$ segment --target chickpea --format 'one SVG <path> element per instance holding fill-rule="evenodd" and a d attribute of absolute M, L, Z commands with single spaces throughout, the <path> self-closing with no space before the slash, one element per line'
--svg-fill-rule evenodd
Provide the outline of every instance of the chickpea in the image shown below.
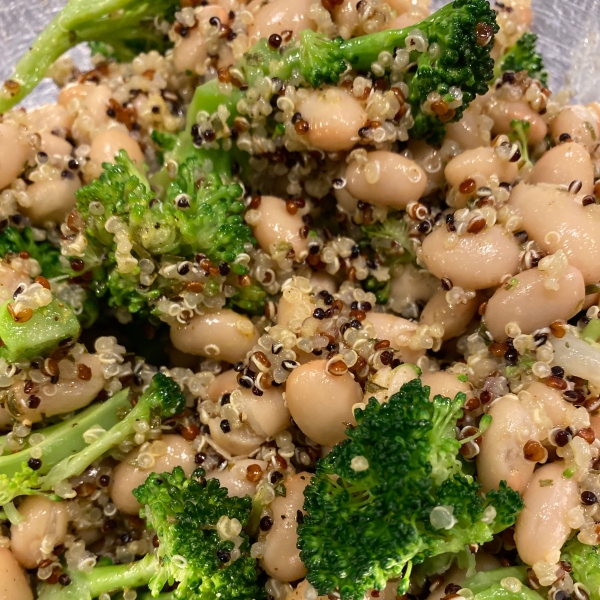
<path fill-rule="evenodd" d="M 120 150 L 125 150 L 131 160 L 141 167 L 145 159 L 142 151 L 138 143 L 130 137 L 126 131 L 116 127 L 112 127 L 97 135 L 92 142 L 90 152 L 90 163 L 88 163 L 86 171 L 86 176 L 91 179 L 95 179 L 99 177 L 102 171 L 102 164 L 105 162 L 114 162 L 114 158 L 118 154 Z"/>
<path fill-rule="evenodd" d="M 493 177 L 497 177 L 500 182 L 512 183 L 518 176 L 518 164 L 501 159 L 492 147 L 481 147 L 474 149 L 468 150 L 450 160 L 445 169 L 445 177 L 450 186 L 458 188 L 462 182 L 468 179 L 474 179 L 480 186 L 485 185 Z"/>
<path fill-rule="evenodd" d="M 566 134 L 570 136 L 571 140 L 580 144 L 589 152 L 593 153 L 597 147 L 600 139 L 600 119 L 597 113 L 593 110 L 587 107 L 579 105 L 565 107 L 550 123 L 550 133 L 555 144 L 559 144 L 561 135 Z"/>
<path fill-rule="evenodd" d="M 301 213 L 291 214 L 287 211 L 286 202 L 273 196 L 262 196 L 259 208 L 261 215 L 259 222 L 253 226 L 253 233 L 260 246 L 265 252 L 270 253 L 272 248 L 283 243 L 289 244 L 294 252 L 297 260 L 302 260 L 308 252 L 308 244 L 307 239 L 301 236 L 300 232 L 304 226 Z"/>
<path fill-rule="evenodd" d="M 28 420 L 33 423 L 37 423 L 48 417 L 68 413 L 88 406 L 104 387 L 105 381 L 101 364 L 97 356 L 90 354 L 82 354 L 75 365 L 68 359 L 61 360 L 57 365 L 60 373 L 58 382 L 54 386 L 55 393 L 49 395 L 45 384 L 38 385 L 32 390 L 25 392 L 26 382 L 22 381 L 16 382 L 11 388 L 13 400 L 7 407 L 18 421 Z M 80 366 L 86 372 L 85 379 L 81 379 L 78 370 Z"/>
<path fill-rule="evenodd" d="M 114 471 L 112 485 L 110 491 L 111 500 L 119 510 L 127 514 L 137 515 L 141 506 L 133 494 L 133 490 L 143 484 L 152 472 L 159 473 L 172 472 L 175 467 L 179 466 L 184 470 L 186 477 L 190 476 L 197 466 L 195 462 L 195 453 L 192 443 L 177 435 L 164 435 L 160 440 L 153 442 L 143 458 L 154 458 L 152 464 L 144 468 L 138 462 L 140 455 L 140 447 L 133 450 L 117 466 Z"/>
<path fill-rule="evenodd" d="M 246 456 L 259 448 L 266 440 L 266 436 L 257 434 L 246 422 L 239 428 L 224 429 L 223 419 L 216 417 L 209 420 L 210 435 L 222 454 L 226 457 L 228 456 Z"/>
<path fill-rule="evenodd" d="M 578 482 L 572 478 L 567 480 L 563 475 L 564 463 L 554 462 L 543 466 L 534 473 L 523 497 L 525 506 L 517 518 L 514 536 L 518 554 L 525 563 L 531 565 L 543 561 L 553 563 L 560 558 L 560 550 L 570 535 L 572 529 L 568 524 L 568 512 L 580 505 Z"/>
<path fill-rule="evenodd" d="M 351 150 L 359 139 L 358 132 L 367 123 L 367 115 L 361 104 L 351 95 L 338 87 L 325 87 L 325 88 L 311 92 L 306 100 L 302 101 L 298 107 L 304 121 L 309 124 L 309 130 L 306 136 L 311 145 L 327 152 Z"/>
<path fill-rule="evenodd" d="M 544 140 L 547 133 L 547 128 L 546 124 L 540 115 L 532 109 L 529 105 L 522 101 L 512 102 L 501 101 L 488 105 L 487 114 L 494 120 L 494 124 L 492 132 L 495 135 L 511 133 L 512 129 L 510 124 L 514 120 L 526 121 L 530 123 L 530 128 L 528 134 L 528 141 L 530 145 L 536 145 Z"/>
<path fill-rule="evenodd" d="M 295 581 L 305 576 L 306 570 L 300 558 L 300 552 L 297 546 L 297 521 L 299 511 L 303 514 L 304 490 L 309 483 L 312 475 L 306 472 L 302 472 L 288 477 L 283 481 L 287 492 L 285 497 L 278 496 L 271 504 L 271 509 L 273 513 L 273 525 L 265 539 L 265 548 L 261 564 L 268 575 L 282 581 Z"/>
<path fill-rule="evenodd" d="M 397 209 L 405 209 L 408 204 L 417 201 L 423 194 L 427 186 L 427 177 L 423 169 L 413 161 L 397 153 L 386 151 L 373 151 L 368 154 L 366 163 L 362 164 L 357 161 L 350 163 L 346 171 L 347 189 L 348 193 L 362 201 L 381 206 L 387 206 Z"/>
<path fill-rule="evenodd" d="M 208 386 L 207 391 L 209 398 L 214 402 L 218 402 L 223 394 L 231 392 L 238 387 L 237 377 L 238 373 L 232 369 L 230 369 L 216 376 L 214 380 Z"/>
<path fill-rule="evenodd" d="M 208 51 L 206 46 L 205 31 L 206 27 L 212 27 L 212 25 L 208 25 L 209 20 L 216 17 L 222 25 L 227 25 L 229 21 L 228 11 L 221 7 L 213 5 L 202 7 L 196 12 L 196 25 L 189 30 L 188 34 L 177 41 L 173 50 L 173 63 L 176 70 L 182 72 L 203 73 L 208 56 Z"/>
<path fill-rule="evenodd" d="M 15 126 L 5 123 L 0 123 L 0 190 L 8 186 L 21 174 L 27 162 L 30 149 L 27 140 Z"/>
<path fill-rule="evenodd" d="M 445 341 L 457 337 L 463 333 L 473 318 L 482 299 L 477 295 L 464 303 L 460 303 L 451 307 L 446 300 L 446 296 L 447 292 L 443 289 L 439 289 L 430 299 L 423 310 L 420 317 L 420 323 L 430 325 L 436 323 L 442 325 L 444 329 L 443 340 Z"/>
<path fill-rule="evenodd" d="M 520 401 L 510 396 L 505 396 L 495 401 L 489 410 L 492 420 L 490 427 L 482 434 L 482 440 L 480 444 L 480 452 L 477 457 L 477 466 L 479 481 L 484 492 L 498 488 L 500 481 L 505 480 L 511 488 L 523 493 L 527 487 L 534 470 L 535 463 L 524 458 L 523 449 L 526 442 L 538 438 L 538 432 L 529 413 Z"/>
<path fill-rule="evenodd" d="M 248 351 L 250 351 L 258 339 L 259 335 L 256 328 L 248 317 L 239 314 L 230 309 L 223 309 L 207 311 L 204 315 L 195 315 L 187 325 L 175 325 L 171 327 L 171 340 L 175 347 L 185 353 L 203 356 L 234 363 L 244 359 Z"/>
<path fill-rule="evenodd" d="M 519 247 L 514 237 L 506 234 L 501 226 L 495 225 L 476 234 L 457 235 L 448 231 L 445 227 L 438 228 L 425 238 L 422 245 L 422 259 L 429 271 L 440 279 L 449 278 L 454 285 L 466 289 L 477 290 L 484 289 L 498 285 L 505 275 L 516 273 L 519 269 Z"/>
<path fill-rule="evenodd" d="M 333 375 L 326 370 L 327 360 L 314 360 L 298 367 L 289 375 L 286 385 L 286 399 L 289 410 L 296 424 L 306 435 L 319 444 L 332 446 L 345 438 L 345 430 L 349 424 L 355 424 L 352 406 L 362 401 L 362 391 L 360 386 L 349 373 L 339 376 Z"/>
<path fill-rule="evenodd" d="M 8 548 L 0 548 L 0 598 L 15 600 L 33 600 L 33 594 L 27 576 L 11 552 Z"/>
<path fill-rule="evenodd" d="M 243 497 L 247 495 L 253 496 L 256 492 L 258 481 L 253 482 L 248 480 L 247 475 L 247 468 L 252 465 L 258 465 L 263 472 L 267 471 L 269 467 L 268 463 L 264 461 L 253 459 L 243 459 L 229 462 L 226 468 L 222 470 L 215 469 L 206 474 L 206 479 L 217 479 L 222 487 L 227 488 L 229 497 Z"/>
<path fill-rule="evenodd" d="M 289 2 L 289 0 L 275 0 L 262 6 L 255 16 L 252 25 L 250 25 L 248 33 L 250 44 L 256 43 L 259 39 L 264 38 L 268 39 L 270 35 L 277 34 L 281 35 L 283 31 L 291 31 L 293 37 L 297 36 L 300 32 L 307 29 L 316 30 L 316 25 L 310 14 L 310 0 L 298 0 L 294 2 Z"/>
<path fill-rule="evenodd" d="M 30 185 L 27 190 L 31 204 L 23 209 L 23 213 L 30 218 L 33 224 L 40 227 L 49 222 L 58 223 L 62 222 L 75 206 L 76 200 L 75 193 L 81 185 L 79 177 L 72 173 L 70 177 L 36 182 Z"/>
<path fill-rule="evenodd" d="M 560 249 L 564 251 L 570 264 L 582 273 L 586 285 L 600 282 L 600 205 L 593 204 L 583 207 L 582 202 L 583 194 L 573 194 L 551 185 L 541 184 L 533 186 L 522 183 L 513 189 L 509 204 L 521 218 L 521 225 L 544 252 L 553 253 Z"/>
<path fill-rule="evenodd" d="M 415 364 L 421 356 L 425 354 L 425 349 L 413 350 L 409 347 L 410 340 L 417 328 L 416 323 L 400 317 L 391 314 L 370 312 L 367 319 L 374 326 L 377 339 L 390 341 L 392 348 L 398 351 L 401 359 L 405 362 Z"/>
<path fill-rule="evenodd" d="M 456 374 L 440 371 L 432 372 L 423 373 L 421 377 L 422 384 L 430 387 L 430 399 L 432 400 L 437 394 L 447 398 L 454 399 L 458 393 L 465 393 L 469 397 L 473 395 L 469 384 L 460 380 Z"/>
<path fill-rule="evenodd" d="M 36 568 L 45 555 L 51 554 L 55 546 L 63 543 L 67 533 L 68 513 L 64 502 L 54 502 L 42 496 L 32 496 L 27 498 L 19 505 L 18 509 L 23 518 L 21 522 L 11 526 L 11 549 L 14 556 L 21 565 L 28 569 Z"/>
<path fill-rule="evenodd" d="M 571 318 L 580 310 L 585 298 L 585 286 L 582 274 L 574 267 L 569 266 L 567 272 L 557 281 L 558 289 L 546 289 L 545 284 L 547 277 L 545 273 L 536 268 L 522 272 L 515 277 L 516 285 L 510 283 L 497 289 L 487 305 L 485 317 L 486 326 L 496 341 L 503 341 L 508 337 L 505 330 L 508 323 L 516 323 L 524 334 L 529 334 L 558 320 Z"/>
<path fill-rule="evenodd" d="M 581 193 L 586 195 L 594 193 L 594 166 L 587 150 L 581 145 L 577 143 L 564 143 L 549 150 L 537 161 L 527 181 L 532 184 L 544 183 L 569 186 L 571 182 L 578 180 L 582 182 Z"/>

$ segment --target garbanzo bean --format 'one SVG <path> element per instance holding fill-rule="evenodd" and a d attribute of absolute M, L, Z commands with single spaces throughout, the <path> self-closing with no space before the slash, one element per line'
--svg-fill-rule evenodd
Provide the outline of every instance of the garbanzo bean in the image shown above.
<path fill-rule="evenodd" d="M 297 533 L 298 513 L 303 512 L 304 490 L 310 481 L 312 475 L 303 471 L 295 475 L 288 477 L 283 481 L 286 491 L 286 497 L 279 496 L 271 503 L 271 509 L 273 513 L 273 525 L 265 539 L 265 549 L 261 563 L 267 574 L 281 581 L 295 581 L 305 576 L 306 570 L 300 558 L 300 552 L 297 546 Z"/>
<path fill-rule="evenodd" d="M 362 390 L 360 386 L 348 372 L 340 376 L 332 374 L 326 370 L 327 360 L 313 360 L 295 369 L 288 378 L 286 384 L 286 399 L 288 407 L 294 421 L 305 434 L 319 444 L 332 446 L 345 438 L 345 431 L 348 425 L 355 423 L 352 406 L 362 400 Z"/>

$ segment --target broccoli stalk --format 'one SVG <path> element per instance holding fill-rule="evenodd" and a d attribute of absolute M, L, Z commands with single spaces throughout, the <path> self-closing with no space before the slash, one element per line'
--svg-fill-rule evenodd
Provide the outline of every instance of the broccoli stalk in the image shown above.
<path fill-rule="evenodd" d="M 67 571 L 72 583 L 65 587 L 43 584 L 40 588 L 39 600 L 90 600 L 102 594 L 135 587 L 148 586 L 153 596 L 158 597 L 164 586 L 178 584 L 171 597 L 178 600 L 208 600 L 216 598 L 223 600 L 253 600 L 261 596 L 255 559 L 250 557 L 248 537 L 242 532 L 250 517 L 251 501 L 249 495 L 241 498 L 227 496 L 227 491 L 214 479 L 206 480 L 202 469 L 198 470 L 187 480 L 181 467 L 176 467 L 172 474 L 151 474 L 143 485 L 133 491 L 143 507 L 142 511 L 150 527 L 156 531 L 159 545 L 155 555 L 148 555 L 137 563 L 111 566 L 100 566 L 86 574 Z M 223 533 L 223 522 L 228 522 L 236 532 L 227 538 Z"/>
<path fill-rule="evenodd" d="M 528 147 L 529 143 L 529 133 L 531 125 L 528 121 L 515 119 L 510 122 L 511 130 L 509 137 L 512 142 L 519 145 L 521 156 L 520 162 L 521 166 L 526 166 L 531 167 L 532 163 L 529 156 L 529 151 Z"/>
<path fill-rule="evenodd" d="M 148 388 L 140 398 L 135 406 L 127 415 L 123 416 L 125 409 L 130 407 L 127 390 L 120 392 L 105 403 L 93 406 L 74 418 L 51 429 L 41 446 L 42 452 L 42 465 L 39 470 L 34 470 L 27 462 L 30 457 L 30 449 L 0 458 L 0 503 L 4 505 L 17 496 L 51 493 L 56 485 L 82 473 L 95 461 L 135 433 L 134 426 L 139 420 L 150 421 L 171 417 L 181 412 L 185 406 L 185 398 L 176 382 L 163 374 L 157 372 Z M 83 436 L 89 429 L 100 427 L 105 431 L 87 446 Z"/>
<path fill-rule="evenodd" d="M 564 546 L 562 553 L 562 559 L 567 561 L 571 564 L 572 570 L 571 575 L 575 582 L 583 584 L 588 591 L 591 600 L 600 600 L 600 552 L 598 546 L 591 546 L 580 542 L 575 537 Z"/>
<path fill-rule="evenodd" d="M 37 356 L 44 356 L 51 353 L 63 342 L 69 339 L 78 339 L 80 331 L 80 325 L 72 310 L 65 304 L 53 298 L 49 304 L 33 310 L 30 319 L 22 323 L 16 320 L 10 310 L 14 303 L 11 299 L 0 305 L 0 356 L 10 362 L 15 362 L 21 360 L 30 360 Z"/>
<path fill-rule="evenodd" d="M 51 470 L 52 466 L 84 450 L 86 446 L 85 435 L 91 428 L 107 430 L 118 424 L 123 415 L 131 406 L 128 397 L 128 390 L 123 390 L 101 404 L 96 404 L 86 409 L 70 419 L 37 431 L 45 437 L 35 448 L 41 451 L 42 459 L 40 469 L 34 470 L 27 464 L 31 457 L 31 448 L 29 447 L 10 455 L 0 456 L 0 505 L 4 506 L 18 496 L 38 494 L 45 485 L 45 475 Z"/>
<path fill-rule="evenodd" d="M 521 566 L 519 567 L 506 567 L 484 572 L 480 572 L 464 581 L 462 586 L 472 591 L 476 600 L 542 600 L 542 596 L 538 593 L 527 586 L 527 567 Z M 521 582 L 522 585 L 518 591 L 511 589 L 506 589 L 502 583 L 507 577 Z"/>
<path fill-rule="evenodd" d="M 519 494 L 502 483 L 498 491 L 491 491 L 483 498 L 473 477 L 464 473 L 459 455 L 461 444 L 455 437 L 456 420 L 461 416 L 465 395 L 459 393 L 454 400 L 437 396 L 429 402 L 429 388 L 416 379 L 406 384 L 383 405 L 372 397 L 364 410 L 355 410 L 357 426 L 346 431 L 349 439 L 334 447 L 331 453 L 317 463 L 316 474 L 306 489 L 304 508 L 307 514 L 298 528 L 298 543 L 309 581 L 321 596 L 338 590 L 343 600 L 358 600 L 371 588 L 382 589 L 390 578 L 402 578 L 398 594 L 406 591 L 412 563 L 421 563 L 425 558 L 449 552 L 456 553 L 469 544 L 480 544 L 490 540 L 494 534 L 513 524 L 523 504 Z"/>
<path fill-rule="evenodd" d="M 179 4 L 179 0 L 70 0 L 64 8 L 43 31 L 17 64 L 13 73 L 0 92 L 0 113 L 5 112 L 22 100 L 33 90 L 46 74 L 53 63 L 68 50 L 82 42 L 98 42 L 102 44 L 102 48 L 121 60 L 132 60 L 137 54 L 154 49 L 164 51 L 167 47 L 164 37 L 154 26 L 154 18 L 170 18 Z"/>
<path fill-rule="evenodd" d="M 494 71 L 494 79 L 501 77 L 503 73 L 510 71 L 515 73 L 526 71 L 530 77 L 538 79 L 545 88 L 548 84 L 548 74 L 545 70 L 542 56 L 536 51 L 537 35 L 527 32 L 498 59 Z"/>
<path fill-rule="evenodd" d="M 332 40 L 312 31 L 303 31 L 296 43 L 289 46 L 282 53 L 269 47 L 265 39 L 257 43 L 236 66 L 244 75 L 245 83 L 252 87 L 259 77 L 277 77 L 285 81 L 299 73 L 310 86 L 316 88 L 325 83 L 335 84 L 348 67 L 358 70 L 370 70 L 383 51 L 394 55 L 397 48 L 405 48 L 408 36 L 417 28 L 427 37 L 430 46 L 436 44 L 439 48 L 438 56 L 410 48 L 410 60 L 414 67 L 404 74 L 404 81 L 409 87 L 408 102 L 411 106 L 414 125 L 411 131 L 412 137 L 438 142 L 444 137 L 445 123 L 460 119 L 464 110 L 477 95 L 486 93 L 488 89 L 487 81 L 492 77 L 494 64 L 490 56 L 494 35 L 498 30 L 495 14 L 486 0 L 455 0 L 418 24 L 401 30 L 388 30 L 347 40 L 340 38 Z M 237 113 L 237 104 L 245 93 L 236 88 L 228 96 L 222 93 L 215 79 L 198 87 L 189 109 L 187 126 L 188 136 L 181 139 L 174 154 L 184 153 L 191 142 L 191 129 L 200 110 L 213 114 L 221 106 L 228 108 L 230 121 Z M 440 116 L 423 107 L 429 95 L 437 91 L 447 104 L 455 100 L 450 88 L 461 89 L 462 105 Z"/>

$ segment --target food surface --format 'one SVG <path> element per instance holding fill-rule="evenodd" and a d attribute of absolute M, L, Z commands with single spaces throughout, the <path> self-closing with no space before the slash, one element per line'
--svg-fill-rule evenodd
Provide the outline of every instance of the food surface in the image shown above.
<path fill-rule="evenodd" d="M 600 104 L 574 105 L 565 91 L 550 89 L 526 0 L 455 0 L 433 13 L 427 0 L 69 0 L 19 62 L 0 90 L 0 600 L 600 600 L 600 283 Z M 18 105 L 47 76 L 60 86 L 56 103 L 27 110 Z M 92 49 L 93 69 L 82 73 L 64 52 L 82 42 Z"/>

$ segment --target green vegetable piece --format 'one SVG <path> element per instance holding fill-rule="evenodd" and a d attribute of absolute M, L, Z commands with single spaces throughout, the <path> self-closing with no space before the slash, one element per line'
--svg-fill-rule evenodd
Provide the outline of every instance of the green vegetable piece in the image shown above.
<path fill-rule="evenodd" d="M 522 585 L 520 591 L 512 591 L 497 583 L 482 591 L 475 595 L 474 600 L 544 600 L 541 595 L 525 585 Z"/>
<path fill-rule="evenodd" d="M 463 583 L 463 587 L 470 589 L 475 595 L 502 581 L 502 579 L 509 577 L 517 579 L 523 583 L 527 583 L 527 567 L 523 566 L 521 567 L 508 567 L 496 569 L 489 571 L 480 572 L 471 577 L 466 579 Z"/>
<path fill-rule="evenodd" d="M 504 72 L 511 71 L 516 72 L 527 71 L 529 76 L 540 81 L 545 88 L 548 84 L 548 74 L 545 69 L 542 56 L 537 51 L 536 46 L 538 38 L 534 33 L 527 32 L 498 59 L 494 72 L 494 78 L 500 77 Z"/>
<path fill-rule="evenodd" d="M 592 546 L 582 543 L 575 537 L 564 546 L 562 553 L 562 559 L 570 562 L 572 569 L 571 575 L 575 581 L 584 585 L 589 592 L 590 596 L 590 600 L 600 600 L 600 551 L 598 546 Z"/>
<path fill-rule="evenodd" d="M 47 305 L 34 310 L 30 319 L 22 323 L 16 322 L 9 309 L 9 305 L 15 304 L 11 299 L 0 306 L 0 339 L 3 343 L 0 349 L 0 356 L 11 362 L 22 360 L 30 360 L 37 356 L 43 356 L 51 353 L 63 342 L 70 339 L 77 339 L 80 331 L 80 324 L 72 311 L 66 304 L 54 299 Z"/>

